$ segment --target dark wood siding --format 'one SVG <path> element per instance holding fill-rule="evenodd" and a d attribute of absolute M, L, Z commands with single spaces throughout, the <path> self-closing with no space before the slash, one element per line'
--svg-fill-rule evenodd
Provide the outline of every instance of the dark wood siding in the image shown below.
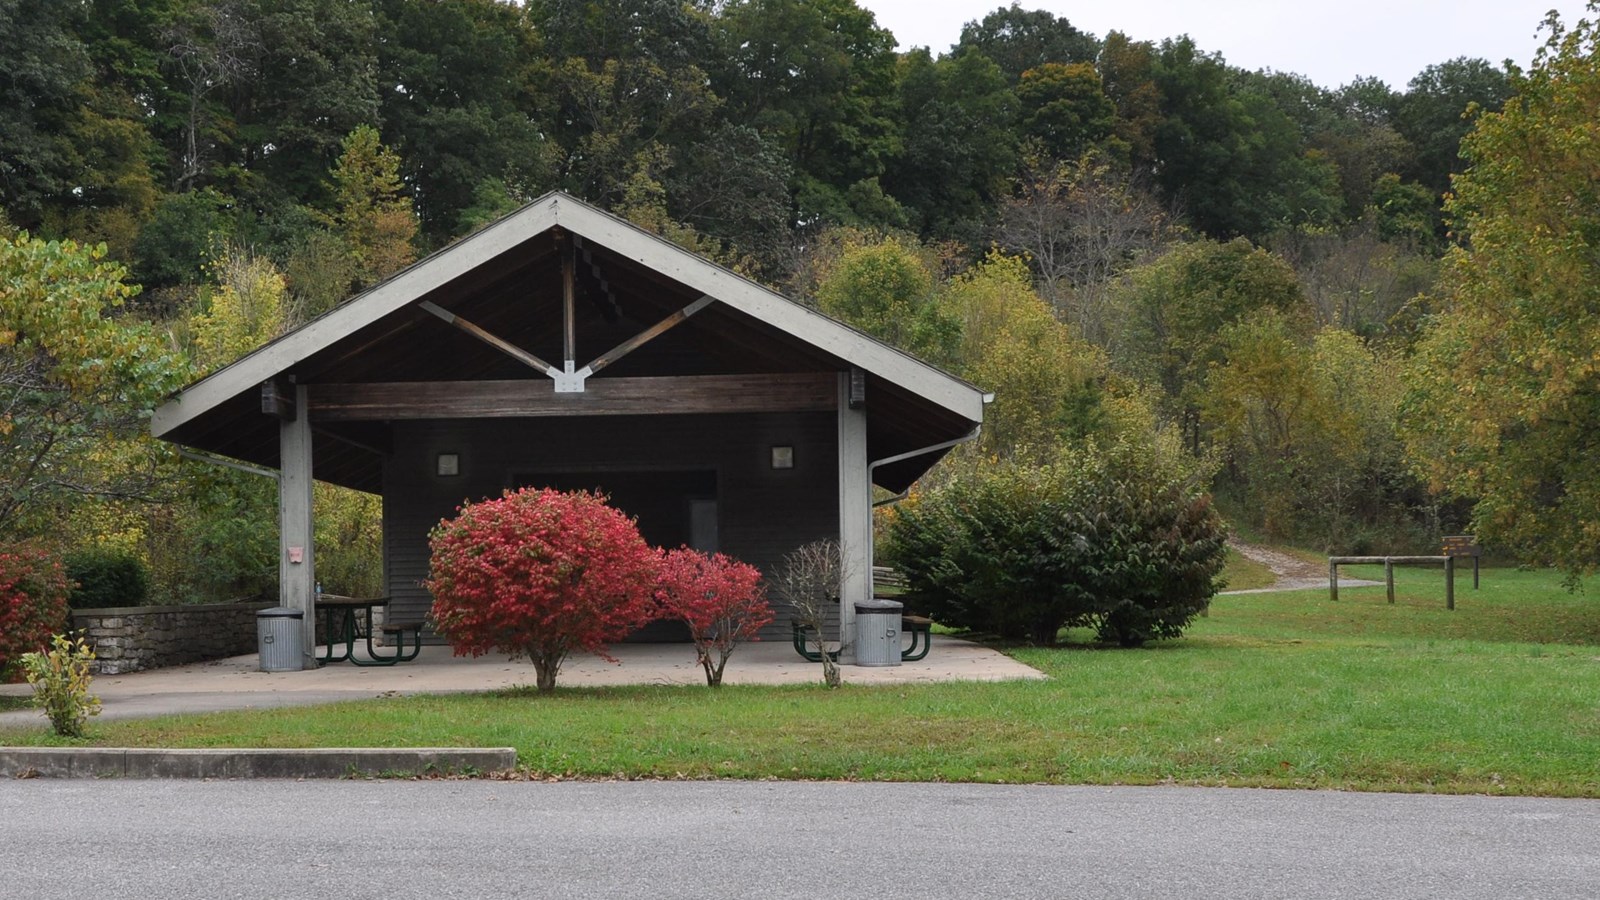
<path fill-rule="evenodd" d="M 427 532 L 464 502 L 497 496 L 519 476 L 542 473 L 669 472 L 715 472 L 717 488 L 720 551 L 770 572 L 790 549 L 812 540 L 838 536 L 836 417 L 833 413 L 610 417 L 526 420 L 490 419 L 398 422 L 394 426 L 394 451 L 383 467 L 385 558 L 394 619 L 410 619 L 425 616 L 432 599 L 420 583 L 428 576 Z M 438 453 L 458 453 L 461 474 L 452 478 L 434 475 Z M 795 465 L 791 470 L 771 469 L 771 446 L 793 446 Z M 782 608 L 764 637 L 787 640 L 789 613 Z"/>

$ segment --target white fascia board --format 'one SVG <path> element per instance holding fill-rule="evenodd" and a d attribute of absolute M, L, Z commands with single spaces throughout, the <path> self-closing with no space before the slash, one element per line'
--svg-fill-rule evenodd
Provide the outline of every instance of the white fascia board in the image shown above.
<path fill-rule="evenodd" d="M 790 300 L 626 222 L 581 203 L 564 201 L 556 207 L 557 225 L 764 322 L 900 386 L 975 423 L 983 421 L 983 391 L 803 305 Z"/>
<path fill-rule="evenodd" d="M 318 351 L 411 304 L 427 294 L 554 226 L 558 199 L 553 194 L 436 253 L 303 326 L 267 344 L 183 390 L 155 410 L 151 422 L 151 435 L 160 437 L 230 399 L 294 367 Z"/>

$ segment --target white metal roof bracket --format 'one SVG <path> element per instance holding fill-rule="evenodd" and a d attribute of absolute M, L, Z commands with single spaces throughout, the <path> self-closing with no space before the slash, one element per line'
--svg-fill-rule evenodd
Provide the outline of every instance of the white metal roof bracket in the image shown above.
<path fill-rule="evenodd" d="M 552 371 L 551 376 L 554 380 L 554 393 L 583 393 L 585 382 L 590 373 L 587 367 L 581 371 L 574 371 L 575 363 L 569 359 L 564 362 L 565 371 Z"/>

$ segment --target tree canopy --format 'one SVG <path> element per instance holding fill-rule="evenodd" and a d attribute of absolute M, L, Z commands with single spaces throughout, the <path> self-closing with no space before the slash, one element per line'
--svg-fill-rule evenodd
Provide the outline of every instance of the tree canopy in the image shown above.
<path fill-rule="evenodd" d="M 1401 87 L 1369 79 L 1324 86 L 1284 69 L 1247 72 L 1187 36 L 1092 35 L 1055 13 L 1012 3 L 974 16 L 953 47 L 907 49 L 855 0 L 43 0 L 0 2 L 0 270 L 0 362 L 15 400 L 1 436 L 0 535 L 125 548 L 151 565 L 162 592 L 220 599 L 271 587 L 270 487 L 246 477 L 184 469 L 176 494 L 146 490 L 170 459 L 139 438 L 138 417 L 177 376 L 207 372 L 550 190 L 564 189 L 997 393 L 977 449 L 957 450 L 935 479 L 970 477 L 984 458 L 1024 466 L 1087 446 L 1182 446 L 1185 478 L 1207 479 L 1226 515 L 1278 535 L 1333 547 L 1427 548 L 1440 531 L 1476 528 L 1515 552 L 1584 569 L 1596 561 L 1593 453 L 1595 221 L 1593 25 L 1549 22 L 1550 42 L 1527 73 L 1468 56 L 1438 61 Z M 352 586 L 379 578 L 371 504 L 332 491 L 319 494 L 327 570 Z M 1394 437 L 1401 412 L 1409 464 Z"/>
<path fill-rule="evenodd" d="M 1457 180 L 1447 211 L 1466 242 L 1448 254 L 1440 311 L 1412 361 L 1406 426 L 1419 468 L 1439 487 L 1477 500 L 1473 521 L 1486 539 L 1501 541 L 1535 558 L 1553 561 L 1576 573 L 1600 567 L 1600 389 L 1600 180 L 1600 154 L 1596 153 L 1595 111 L 1600 108 L 1600 27 L 1587 20 L 1568 28 L 1552 16 L 1547 40 L 1528 72 L 1512 72 L 1514 99 L 1498 112 L 1484 112 L 1461 150 L 1470 167 Z"/>

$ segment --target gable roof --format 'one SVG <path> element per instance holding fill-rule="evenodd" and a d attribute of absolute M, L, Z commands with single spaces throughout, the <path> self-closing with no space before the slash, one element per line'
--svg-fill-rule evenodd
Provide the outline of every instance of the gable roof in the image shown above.
<path fill-rule="evenodd" d="M 254 454 L 204 439 L 202 432 L 217 431 L 214 420 L 228 407 L 238 416 L 248 405 L 259 409 L 255 394 L 263 383 L 296 373 L 315 359 L 328 360 L 334 347 L 345 361 L 363 352 L 406 323 L 425 317 L 416 311 L 429 298 L 468 296 L 476 273 L 509 266 L 559 229 L 577 237 L 620 266 L 633 265 L 640 295 L 711 298 L 732 320 L 786 342 L 808 354 L 807 368 L 861 368 L 881 389 L 944 422 L 936 431 L 940 437 L 976 427 L 982 421 L 984 396 L 980 389 L 881 342 L 568 195 L 552 192 L 476 233 L 416 263 L 360 295 L 181 390 L 155 411 L 150 429 L 156 437 L 270 464 L 268 449 Z M 885 444 L 882 449 L 901 451 L 912 448 L 903 440 Z M 528 263 L 516 263 L 526 268 L 503 282 L 527 278 Z M 497 306 L 510 304 L 504 288 L 498 288 Z M 915 467 L 919 476 L 937 455 Z M 911 442 L 936 434 L 922 430 Z"/>

